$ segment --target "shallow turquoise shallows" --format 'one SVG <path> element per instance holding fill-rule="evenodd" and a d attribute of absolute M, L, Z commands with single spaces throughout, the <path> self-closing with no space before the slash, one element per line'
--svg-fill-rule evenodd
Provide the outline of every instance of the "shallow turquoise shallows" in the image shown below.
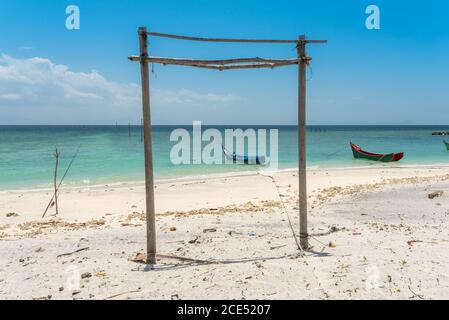
<path fill-rule="evenodd" d="M 79 153 L 64 182 L 69 185 L 87 185 L 140 180 L 144 179 L 143 150 L 140 126 L 132 126 L 129 131 L 128 126 L 0 126 L 0 189 L 32 188 L 47 187 L 51 186 L 54 167 L 54 151 L 57 146 L 61 153 L 59 176 L 63 174 L 75 152 L 79 147 Z M 381 165 L 390 166 L 420 164 L 449 163 L 449 154 L 443 142 L 444 137 L 430 135 L 434 131 L 449 131 L 449 126 L 314 126 L 307 129 L 307 148 L 308 166 L 324 168 Z M 180 126 L 155 126 L 153 130 L 153 144 L 155 173 L 156 179 L 167 179 L 218 173 L 254 170 L 259 170 L 258 166 L 232 165 L 173 165 L 169 157 L 171 148 L 176 142 L 170 142 L 170 132 Z M 252 126 L 239 128 L 272 129 L 279 129 L 279 169 L 292 168 L 297 167 L 297 132 L 295 126 Z M 398 163 L 390 164 L 381 164 L 364 160 L 354 160 L 349 145 L 349 140 L 368 151 L 379 153 L 405 152 L 405 158 Z M 238 128 L 231 126 L 211 126 L 223 132 L 225 128 Z M 191 127 L 183 127 L 191 132 Z"/>

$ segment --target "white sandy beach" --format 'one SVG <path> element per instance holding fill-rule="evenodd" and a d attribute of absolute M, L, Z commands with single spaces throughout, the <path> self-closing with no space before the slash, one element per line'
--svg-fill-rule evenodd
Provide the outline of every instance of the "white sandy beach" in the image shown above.
<path fill-rule="evenodd" d="M 449 166 L 435 165 L 431 166 L 395 166 L 308 170 L 309 218 L 312 250 L 300 255 L 287 220 L 289 215 L 298 231 L 297 175 L 293 170 L 272 174 L 276 184 L 264 174 L 249 174 L 224 177 L 210 177 L 187 181 L 157 182 L 156 190 L 157 230 L 159 261 L 154 268 L 129 260 L 144 250 L 145 240 L 143 183 L 125 183 L 97 186 L 63 188 L 59 199 L 60 217 L 53 217 L 54 209 L 45 219 L 41 216 L 51 196 L 51 190 L 24 190 L 0 192 L 0 299 L 304 299 L 424 299 L 449 298 Z M 428 193 L 443 190 L 442 196 L 429 200 Z"/>

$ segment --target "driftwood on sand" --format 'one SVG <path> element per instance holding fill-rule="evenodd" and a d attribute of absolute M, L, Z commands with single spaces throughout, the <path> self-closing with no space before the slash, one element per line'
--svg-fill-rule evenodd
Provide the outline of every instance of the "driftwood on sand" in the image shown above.
<path fill-rule="evenodd" d="M 88 247 L 85 247 L 78 249 L 72 252 L 65 253 L 57 255 L 57 259 L 64 256 L 69 256 L 76 253 L 87 250 L 90 248 Z"/>

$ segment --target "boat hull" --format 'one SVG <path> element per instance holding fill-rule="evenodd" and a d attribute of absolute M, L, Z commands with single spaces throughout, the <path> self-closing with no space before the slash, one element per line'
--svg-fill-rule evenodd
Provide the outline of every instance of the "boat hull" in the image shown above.
<path fill-rule="evenodd" d="M 229 160 L 233 162 L 234 163 L 239 163 L 249 165 L 264 165 L 266 162 L 266 158 L 263 156 L 242 156 L 234 154 L 229 151 L 223 147 L 223 152 L 227 160 Z"/>
<path fill-rule="evenodd" d="M 363 150 L 359 147 L 355 145 L 352 143 L 350 143 L 351 148 L 355 159 L 363 159 L 375 161 L 386 162 L 395 162 L 400 160 L 404 157 L 404 153 L 403 152 L 399 153 L 379 154 L 368 152 Z"/>

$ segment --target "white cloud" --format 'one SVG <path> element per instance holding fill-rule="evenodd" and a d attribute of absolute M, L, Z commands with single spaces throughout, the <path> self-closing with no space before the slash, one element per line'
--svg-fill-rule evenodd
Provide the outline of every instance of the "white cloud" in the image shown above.
<path fill-rule="evenodd" d="M 0 58 L 0 125 L 9 122 L 21 122 L 36 119 L 40 122 L 47 122 L 50 116 L 53 122 L 70 123 L 102 123 L 125 119 L 140 119 L 140 104 L 141 98 L 140 85 L 133 83 L 124 84 L 107 80 L 98 72 L 94 70 L 89 72 L 73 72 L 67 66 L 55 63 L 48 59 L 38 57 L 26 59 L 18 59 L 2 54 Z M 187 89 L 173 90 L 152 89 L 152 108 L 172 106 L 182 111 L 181 106 L 207 106 L 221 104 L 226 104 L 235 100 L 234 96 L 230 94 L 198 93 Z"/>
<path fill-rule="evenodd" d="M 0 94 L 0 100 L 10 100 L 8 101 L 19 100 L 20 98 L 20 96 L 18 94 L 10 93 L 3 93 L 5 94 Z"/>
<path fill-rule="evenodd" d="M 156 102 L 163 104 L 188 105 L 197 106 L 206 103 L 211 103 L 226 104 L 238 100 L 235 96 L 231 94 L 225 94 L 223 95 L 210 93 L 206 94 L 202 94 L 186 89 L 181 89 L 176 91 L 166 90 L 153 89 L 154 98 Z"/>
<path fill-rule="evenodd" d="M 0 108 L 5 102 L 10 103 L 13 99 L 19 106 L 40 107 L 53 107 L 66 108 L 89 104 L 93 107 L 112 106 L 118 106 L 123 107 L 137 105 L 139 101 L 139 87 L 135 84 L 121 84 L 113 82 L 107 80 L 96 71 L 92 71 L 88 73 L 70 71 L 67 66 L 56 64 L 47 59 L 37 57 L 28 59 L 16 59 L 3 54 L 0 59 Z"/>

